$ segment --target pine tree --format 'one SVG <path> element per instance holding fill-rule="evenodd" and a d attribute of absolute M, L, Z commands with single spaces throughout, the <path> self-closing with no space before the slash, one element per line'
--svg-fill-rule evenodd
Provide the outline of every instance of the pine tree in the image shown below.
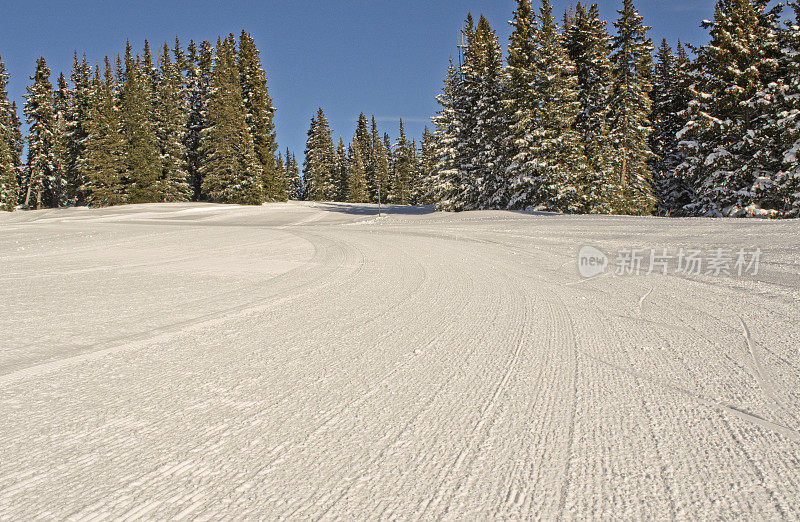
<path fill-rule="evenodd" d="M 287 197 L 291 200 L 303 200 L 302 187 L 302 182 L 300 175 L 299 168 L 296 159 L 287 146 L 284 166 L 287 188 Z"/>
<path fill-rule="evenodd" d="M 186 163 L 186 151 L 184 145 L 184 135 L 186 131 L 187 108 L 183 88 L 184 81 L 179 63 L 172 62 L 170 49 L 165 42 L 160 54 L 156 90 L 155 119 L 161 168 L 157 183 L 158 200 L 166 202 L 188 201 L 192 195 Z"/>
<path fill-rule="evenodd" d="M 368 127 L 368 120 L 362 111 L 359 116 L 355 132 L 356 140 L 355 144 L 359 150 L 359 155 L 362 160 L 364 167 L 365 177 L 369 191 L 372 200 L 375 200 L 377 187 L 375 177 L 375 165 L 374 156 L 373 137 Z M 373 133 L 377 132 L 377 128 L 375 120 L 373 115 Z"/>
<path fill-rule="evenodd" d="M 773 84 L 774 98 L 764 100 L 772 103 L 772 112 L 775 116 L 764 125 L 763 133 L 771 139 L 766 146 L 775 151 L 774 195 L 772 204 L 767 200 L 767 205 L 778 210 L 784 217 L 800 217 L 800 2 L 790 2 L 789 6 L 794 10 L 794 17 L 783 34 L 781 47 L 783 51 L 780 67 L 784 79 Z"/>
<path fill-rule="evenodd" d="M 18 113 L 16 102 L 12 101 L 9 116 L 11 122 L 10 129 L 10 135 L 9 150 L 11 150 L 11 159 L 16 173 L 17 183 L 20 188 L 18 200 L 17 204 L 22 204 L 27 193 L 26 179 L 24 165 L 22 160 L 25 141 L 21 128 L 22 123 Z"/>
<path fill-rule="evenodd" d="M 433 187 L 436 173 L 437 163 L 437 156 L 436 139 L 427 126 L 425 126 L 421 146 L 419 162 L 420 176 L 420 181 L 418 185 L 420 204 L 426 205 L 430 205 L 435 203 Z"/>
<path fill-rule="evenodd" d="M 18 124 L 15 129 L 15 117 L 12 117 L 12 105 L 9 101 L 7 89 L 9 77 L 1 57 L 0 60 L 0 211 L 13 211 L 17 204 L 19 196 L 19 185 L 17 175 L 16 160 L 17 152 L 15 142 L 15 135 L 18 130 Z"/>
<path fill-rule="evenodd" d="M 109 60 L 106 56 L 104 78 L 100 77 L 99 67 L 95 68 L 94 76 L 88 98 L 88 113 L 86 123 L 87 136 L 82 154 L 77 165 L 82 184 L 79 191 L 90 206 L 106 206 L 122 204 L 127 202 L 123 177 L 124 170 L 123 155 L 125 151 L 121 133 L 121 121 L 115 93 L 115 80 Z"/>
<path fill-rule="evenodd" d="M 678 147 L 677 133 L 687 124 L 683 112 L 689 102 L 689 87 L 687 74 L 690 63 L 685 51 L 679 42 L 677 56 L 673 52 L 665 38 L 657 52 L 657 61 L 654 71 L 654 86 L 651 92 L 652 108 L 651 121 L 654 129 L 649 138 L 650 147 L 654 154 L 649 163 L 653 178 L 653 189 L 657 204 L 657 213 L 666 216 L 679 215 L 683 207 L 691 202 L 692 196 L 691 192 L 682 180 L 675 175 L 675 170 L 682 160 Z"/>
<path fill-rule="evenodd" d="M 354 135 L 352 144 L 349 148 L 349 167 L 348 186 L 348 201 L 352 203 L 363 203 L 368 201 L 369 197 L 367 189 L 366 169 L 365 168 L 358 136 Z"/>
<path fill-rule="evenodd" d="M 54 207 L 62 207 L 67 205 L 69 201 L 69 194 L 74 191 L 70 189 L 67 177 L 67 171 L 69 162 L 67 126 L 69 110 L 70 91 L 65 76 L 61 72 L 57 81 L 57 88 L 53 95 L 53 151 L 52 156 L 54 160 L 53 169 L 53 182 L 50 187 L 48 196 Z"/>
<path fill-rule="evenodd" d="M 519 175 L 521 169 L 532 161 L 531 132 L 535 124 L 533 118 L 538 102 L 531 94 L 535 79 L 534 63 L 537 53 L 535 38 L 536 26 L 531 0 L 517 0 L 517 8 L 513 14 L 513 18 L 509 23 L 513 28 L 509 43 L 507 65 L 505 72 L 506 94 L 504 103 L 510 122 L 509 128 L 506 134 L 506 177 Z M 498 207 L 505 208 L 510 204 L 510 179 L 506 179 L 502 197 L 496 198 Z"/>
<path fill-rule="evenodd" d="M 681 147 L 687 159 L 678 167 L 678 174 L 687 181 L 696 194 L 696 199 L 684 209 L 690 214 L 714 216 L 756 213 L 757 186 L 756 171 L 749 163 L 754 154 L 753 145 L 758 123 L 754 102 L 759 92 L 765 90 L 776 64 L 777 38 L 773 30 L 774 20 L 765 13 L 766 2 L 759 0 L 721 0 L 717 3 L 713 21 L 704 22 L 703 27 L 710 31 L 710 42 L 698 49 L 693 75 L 692 100 L 689 105 L 687 125 L 680 131 Z"/>
<path fill-rule="evenodd" d="M 137 63 L 132 54 L 129 41 L 126 45 L 123 78 L 120 93 L 120 119 L 124 153 L 123 158 L 123 176 L 126 183 L 127 203 L 143 203 L 156 202 L 160 200 L 157 183 L 161 174 L 161 165 L 154 113 L 154 99 L 152 79 L 152 63 Z"/>
<path fill-rule="evenodd" d="M 27 185 L 26 190 L 25 205 L 31 208 L 39 209 L 44 205 L 57 207 L 57 203 L 52 197 L 54 187 L 61 186 L 57 177 L 54 145 L 55 139 L 55 122 L 53 111 L 52 85 L 50 81 L 50 70 L 47 66 L 44 58 L 40 56 L 37 60 L 35 74 L 31 78 L 33 84 L 28 86 L 24 111 L 26 121 L 30 127 L 28 137 L 28 152 L 26 168 Z"/>
<path fill-rule="evenodd" d="M 334 148 L 329 124 L 322 108 L 319 108 L 317 115 L 312 121 L 308 136 L 303 173 L 305 184 L 305 194 L 308 199 L 314 201 L 330 201 L 335 198 L 337 185 L 335 182 L 336 152 Z"/>
<path fill-rule="evenodd" d="M 194 42 L 190 41 L 188 48 L 187 69 L 188 109 L 187 127 L 184 139 L 186 154 L 187 169 L 192 191 L 192 199 L 198 202 L 202 197 L 202 166 L 206 159 L 204 152 L 201 146 L 203 132 L 208 128 L 207 110 L 212 88 L 214 49 L 208 41 L 203 41 L 198 49 Z"/>
<path fill-rule="evenodd" d="M 400 134 L 395 149 L 394 181 L 389 199 L 393 203 L 402 205 L 406 205 L 410 203 L 411 195 L 411 186 L 412 170 L 413 166 L 409 152 L 410 144 L 407 139 L 402 119 L 400 119 Z"/>
<path fill-rule="evenodd" d="M 460 80 L 451 60 L 444 81 L 443 92 L 436 98 L 441 108 L 432 120 L 436 128 L 434 132 L 436 164 L 436 168 L 431 181 L 431 197 L 435 202 L 439 210 L 450 211 L 456 211 L 459 179 L 459 174 L 456 164 L 458 153 L 457 145 L 461 135 L 460 111 L 456 104 L 457 92 L 460 87 Z"/>
<path fill-rule="evenodd" d="M 754 214 L 778 217 L 797 215 L 800 195 L 800 180 L 797 173 L 798 130 L 797 125 L 800 89 L 798 89 L 798 69 L 800 45 L 800 28 L 797 23 L 800 8 L 797 3 L 789 2 L 789 6 L 795 11 L 795 20 L 787 23 L 785 29 L 780 26 L 781 5 L 762 14 L 760 18 L 768 36 L 766 41 L 775 46 L 770 49 L 761 48 L 767 60 L 775 60 L 775 67 L 762 62 L 760 82 L 761 87 L 749 104 L 753 117 L 751 121 L 752 135 L 747 137 L 743 144 L 749 170 L 754 179 L 752 190 Z"/>
<path fill-rule="evenodd" d="M 371 203 L 378 203 L 378 193 L 380 192 L 382 201 L 386 201 L 386 195 L 388 190 L 389 176 L 389 163 L 386 149 L 383 147 L 375 116 L 373 115 L 371 120 L 370 141 L 368 157 L 362 156 L 365 162 L 367 184 Z"/>
<path fill-rule="evenodd" d="M 580 106 L 578 101 L 576 70 L 565 49 L 562 36 L 553 17 L 550 0 L 542 0 L 540 12 L 536 19 L 531 80 L 531 94 L 538 102 L 529 117 L 524 120 L 528 122 L 527 128 L 517 130 L 525 139 L 529 151 L 526 163 L 519 162 L 512 188 L 511 207 L 520 209 L 535 208 L 568 212 L 575 212 L 579 207 L 579 195 L 575 181 L 583 169 L 581 144 L 573 128 Z"/>
<path fill-rule="evenodd" d="M 257 205 L 263 203 L 263 170 L 256 154 L 252 135 L 247 124 L 247 109 L 242 99 L 239 73 L 235 57 L 235 37 L 231 34 L 222 42 L 218 42 L 213 74 L 212 86 L 206 114 L 208 127 L 202 131 L 200 149 L 205 158 L 199 170 L 202 180 L 202 193 L 212 202 Z"/>
<path fill-rule="evenodd" d="M 460 88 L 456 91 L 455 106 L 460 112 L 461 134 L 457 142 L 456 168 L 458 172 L 458 179 L 454 184 L 458 193 L 454 198 L 456 210 L 467 210 L 480 208 L 485 204 L 481 194 L 488 190 L 495 191 L 499 185 L 498 178 L 502 178 L 499 173 L 497 150 L 503 124 L 502 113 L 501 69 L 502 57 L 496 35 L 485 17 L 481 16 L 476 28 L 472 18 L 469 14 L 463 32 L 466 43 L 464 62 L 460 69 Z M 487 196 L 492 200 L 496 194 L 492 193 Z"/>
<path fill-rule="evenodd" d="M 85 54 L 80 62 L 75 51 L 70 79 L 72 87 L 69 93 L 68 107 L 65 126 L 67 157 L 65 168 L 65 175 L 67 182 L 69 202 L 80 204 L 85 203 L 85 196 L 80 192 L 80 188 L 84 183 L 80 171 L 79 164 L 84 154 L 87 135 L 87 124 L 89 116 L 89 100 L 91 88 L 91 69 L 86 60 Z"/>
<path fill-rule="evenodd" d="M 335 185 L 333 193 L 334 195 L 333 200 L 343 202 L 349 200 L 349 179 L 348 179 L 350 168 L 348 153 L 342 138 L 340 137 L 336 153 L 334 177 L 333 181 Z"/>
<path fill-rule="evenodd" d="M 652 129 L 649 117 L 652 107 L 649 95 L 652 85 L 652 59 L 653 45 L 647 34 L 650 28 L 643 24 L 643 18 L 635 8 L 632 0 L 623 0 L 623 7 L 615 24 L 617 35 L 614 39 L 613 52 L 611 59 L 613 84 L 609 99 L 610 130 L 615 149 L 615 170 L 623 190 L 623 206 L 619 210 L 626 213 L 644 215 L 653 213 L 655 202 L 652 192 L 652 183 L 648 162 L 652 157 L 648 139 Z"/>
<path fill-rule="evenodd" d="M 239 42 L 238 62 L 242 95 L 247 112 L 247 121 L 255 148 L 255 152 L 264 174 L 264 195 L 266 200 L 272 201 L 284 199 L 279 171 L 276 167 L 276 153 L 278 149 L 274 121 L 275 108 L 268 91 L 266 74 L 262 67 L 258 49 L 252 36 L 243 30 Z"/>
<path fill-rule="evenodd" d="M 612 86 L 610 54 L 611 38 L 606 29 L 606 23 L 600 19 L 598 5 L 594 4 L 587 10 L 583 4 L 578 3 L 569 28 L 565 31 L 566 46 L 576 68 L 578 83 L 578 99 L 580 107 L 574 126 L 584 150 L 586 168 L 578 178 L 577 185 L 580 195 L 580 204 L 577 210 L 583 213 L 610 213 L 621 206 L 621 188 L 615 176 L 613 160 L 615 153 L 609 127 L 608 114 L 608 100 Z"/>

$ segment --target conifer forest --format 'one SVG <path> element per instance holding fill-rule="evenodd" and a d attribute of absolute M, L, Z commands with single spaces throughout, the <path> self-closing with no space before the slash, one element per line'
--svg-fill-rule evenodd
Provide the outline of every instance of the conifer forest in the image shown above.
<path fill-rule="evenodd" d="M 710 40 L 702 47 L 664 40 L 655 46 L 633 0 L 622 0 L 615 21 L 601 20 L 597 5 L 579 3 L 562 14 L 554 13 L 550 0 L 519 0 L 509 22 L 513 29 L 505 54 L 487 18 L 468 15 L 437 98 L 440 108 L 421 137 L 408 137 L 401 120 L 396 140 L 362 112 L 352 133 L 336 139 L 322 107 L 311 118 L 303 161 L 293 151 L 279 148 L 266 72 L 255 41 L 247 32 L 184 46 L 177 40 L 158 48 L 125 46 L 123 53 L 93 64 L 77 50 L 71 72 L 54 74 L 43 56 L 36 60 L 22 107 L 7 96 L 8 73 L 0 58 L 0 208 L 7 210 L 87 205 L 97 207 L 134 203 L 200 201 L 254 205 L 290 199 L 428 205 L 447 211 L 487 209 L 534 210 L 590 214 L 797 217 L 800 212 L 800 3 L 774 5 L 767 0 L 718 0 L 713 20 L 702 21 Z"/>

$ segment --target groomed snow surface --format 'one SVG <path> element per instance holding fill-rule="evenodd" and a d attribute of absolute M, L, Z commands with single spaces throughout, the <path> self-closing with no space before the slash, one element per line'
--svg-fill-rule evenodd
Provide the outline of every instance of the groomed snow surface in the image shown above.
<path fill-rule="evenodd" d="M 507 212 L 434 213 L 428 208 L 392 208 L 380 219 L 369 205 L 290 203 L 253 208 L 196 204 L 17 212 L 0 216 L 0 519 L 290 519 L 683 518 L 798 519 L 800 506 L 800 222 L 533 215 Z M 763 256 L 757 276 L 606 276 L 581 280 L 575 257 L 587 243 L 610 253 L 625 248 L 762 248 Z"/>

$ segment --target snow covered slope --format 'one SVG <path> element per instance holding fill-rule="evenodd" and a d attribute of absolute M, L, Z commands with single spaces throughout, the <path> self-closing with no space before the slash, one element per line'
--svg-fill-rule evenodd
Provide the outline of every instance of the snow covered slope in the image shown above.
<path fill-rule="evenodd" d="M 389 216 L 378 218 L 372 205 L 289 203 L 253 208 L 199 204 L 131 206 L 100 210 L 76 209 L 0 214 L 0 520 L 64 519 L 375 518 L 599 517 L 636 518 L 799 518 L 800 504 L 800 222 L 560 216 L 497 212 L 442 214 L 423 208 L 391 208 Z M 615 275 L 581 279 L 575 257 L 583 244 L 611 253 L 626 248 L 762 248 L 760 273 L 746 276 Z"/>

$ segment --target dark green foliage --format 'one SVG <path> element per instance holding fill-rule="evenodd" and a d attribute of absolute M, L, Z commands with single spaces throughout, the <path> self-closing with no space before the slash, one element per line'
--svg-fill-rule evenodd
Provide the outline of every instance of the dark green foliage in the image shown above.
<path fill-rule="evenodd" d="M 212 202 L 257 205 L 264 201 L 263 188 L 263 169 L 255 151 L 253 138 L 247 123 L 247 109 L 241 95 L 239 71 L 236 62 L 235 37 L 231 34 L 223 41 L 218 43 L 212 81 L 212 88 L 206 113 L 208 127 L 202 133 L 200 149 L 205 157 L 204 162 L 199 166 L 202 179 L 202 194 Z"/>

